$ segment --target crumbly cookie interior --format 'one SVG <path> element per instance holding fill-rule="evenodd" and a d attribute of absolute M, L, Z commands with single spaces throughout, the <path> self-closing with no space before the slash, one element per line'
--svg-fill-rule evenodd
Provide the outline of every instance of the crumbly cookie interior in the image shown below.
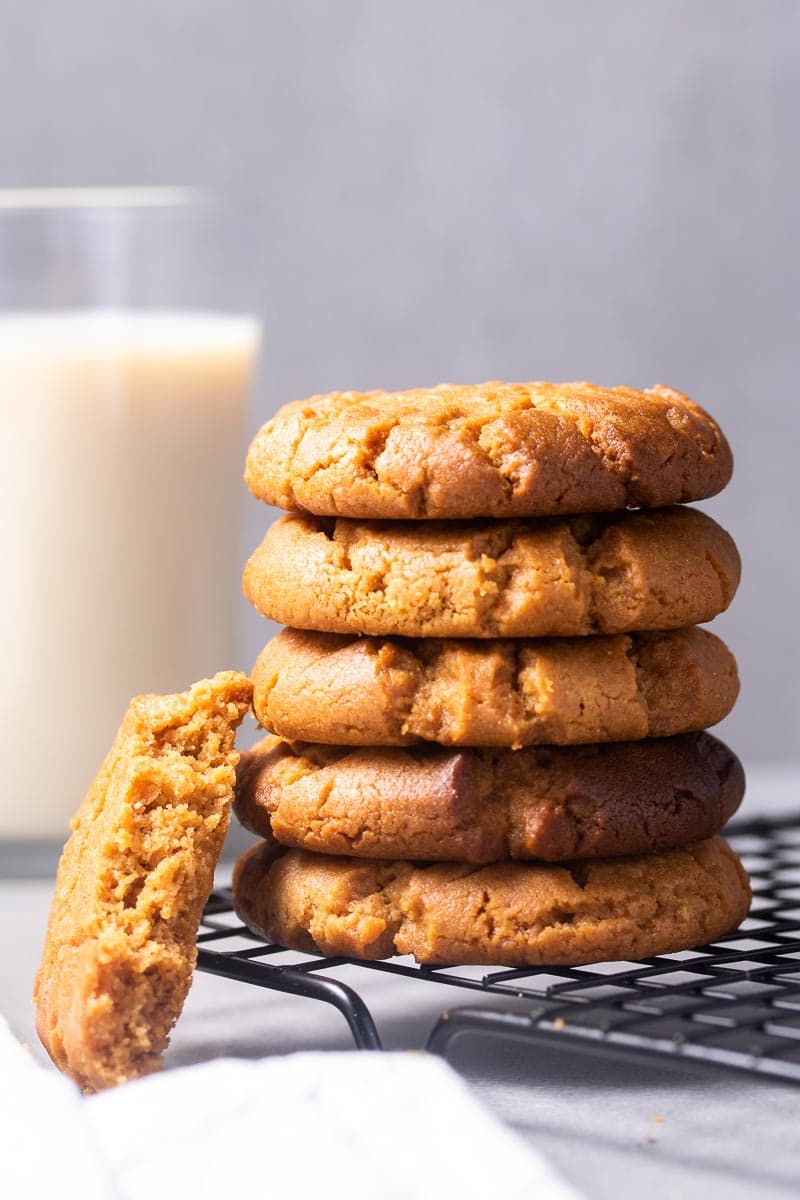
<path fill-rule="evenodd" d="M 228 824 L 237 755 L 233 747 L 234 732 L 248 705 L 250 687 L 245 677 L 229 671 L 176 697 L 141 697 L 132 704 L 101 771 L 74 822 L 73 831 L 62 858 L 35 995 L 40 1036 L 55 1062 L 89 1091 L 156 1070 L 189 987 L 196 956 L 195 935 Z"/>

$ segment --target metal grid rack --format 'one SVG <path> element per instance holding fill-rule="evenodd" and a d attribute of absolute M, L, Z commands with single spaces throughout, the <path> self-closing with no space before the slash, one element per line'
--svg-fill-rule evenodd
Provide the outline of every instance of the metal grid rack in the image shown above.
<path fill-rule="evenodd" d="M 740 930 L 711 945 L 636 962 L 607 963 L 575 968 L 508 969 L 421 967 L 406 959 L 370 962 L 297 953 L 266 943 L 241 925 L 233 912 L 228 888 L 213 893 L 206 908 L 199 936 L 199 970 L 332 1004 L 344 1015 L 358 1049 L 382 1048 L 374 1019 L 359 992 L 328 974 L 344 964 L 405 977 L 410 981 L 422 979 L 498 997 L 498 1005 L 456 1008 L 443 1013 L 430 1035 L 428 1049 L 445 1054 L 456 1037 L 479 1034 L 535 1040 L 567 1039 L 572 1045 L 611 1054 L 666 1055 L 686 1061 L 748 1070 L 800 1083 L 800 820 L 762 820 L 735 824 L 725 835 L 750 872 L 754 896 L 751 913 Z"/>

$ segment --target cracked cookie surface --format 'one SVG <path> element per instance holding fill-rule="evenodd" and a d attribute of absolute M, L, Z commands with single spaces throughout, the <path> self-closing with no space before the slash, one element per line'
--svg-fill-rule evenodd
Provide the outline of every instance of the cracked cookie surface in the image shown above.
<path fill-rule="evenodd" d="M 267 730 L 288 740 L 343 745 L 404 745 L 422 741 L 471 746 L 566 745 L 668 736 L 703 729 L 721 720 L 733 706 L 739 688 L 735 659 L 721 640 L 704 630 L 690 627 L 673 631 L 567 639 L 473 641 L 457 639 L 388 639 L 283 630 L 263 650 L 253 670 L 255 716 Z"/>
<path fill-rule="evenodd" d="M 536 516 L 655 507 L 701 499 L 718 493 L 730 479 L 733 459 L 726 438 L 710 416 L 681 392 L 660 385 L 641 391 L 623 387 L 604 388 L 583 382 L 562 384 L 490 382 L 474 386 L 444 385 L 405 392 L 335 393 L 285 405 L 255 436 L 248 452 L 245 479 L 255 497 L 286 509 L 304 509 L 319 515 L 398 519 Z"/>
<path fill-rule="evenodd" d="M 290 949 L 374 960 L 409 953 L 420 963 L 522 966 L 565 965 L 648 957 L 703 945 L 735 929 L 747 915 L 751 890 L 740 861 L 720 836 L 682 849 L 626 858 L 585 860 L 562 866 L 500 862 L 486 866 L 440 863 L 424 866 L 403 861 L 380 863 L 282 849 L 267 841 L 250 848 L 237 863 L 233 882 L 235 910 L 254 932 Z"/>
<path fill-rule="evenodd" d="M 556 519 L 455 523 L 429 522 L 361 522 L 292 513 L 274 523 L 244 569 L 244 594 L 262 614 L 290 627 L 330 632 L 417 637 L 523 637 L 568 636 L 675 628 L 709 620 L 728 607 L 738 585 L 741 565 L 733 540 L 718 524 L 696 509 L 678 508 Z"/>
<path fill-rule="evenodd" d="M 170 696 L 145 695 L 133 700 L 98 775 L 72 823 L 73 831 L 61 857 L 34 997 L 39 1037 L 56 1065 L 89 1093 L 156 1070 L 189 988 L 196 955 L 195 937 L 229 821 L 238 754 L 234 747 L 234 733 L 249 706 L 252 685 L 244 675 L 228 671 L 194 685 L 188 692 Z"/>
<path fill-rule="evenodd" d="M 261 837 L 273 836 L 284 845 L 324 853 L 368 858 L 486 862 L 512 858 L 551 861 L 648 853 L 693 843 L 718 833 L 738 807 L 744 791 L 744 773 L 736 756 L 721 742 L 705 732 L 669 738 L 581 747 L 453 750 L 427 744 L 412 748 L 354 748 L 289 744 L 270 735 L 240 756 L 234 810 L 242 826 Z"/>

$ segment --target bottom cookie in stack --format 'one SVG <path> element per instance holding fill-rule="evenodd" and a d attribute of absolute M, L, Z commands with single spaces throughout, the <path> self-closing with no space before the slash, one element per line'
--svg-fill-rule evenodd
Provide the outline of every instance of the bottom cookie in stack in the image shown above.
<path fill-rule="evenodd" d="M 705 944 L 736 928 L 748 911 L 751 891 L 743 867 L 724 839 L 716 836 L 684 848 L 647 855 L 576 861 L 560 865 L 511 862 L 488 864 L 381 862 L 287 850 L 266 840 L 247 850 L 237 864 L 233 882 L 236 912 L 250 929 L 287 948 L 373 960 L 410 953 L 421 964 L 480 964 L 509 966 L 572 965 L 620 959 L 639 959 Z"/>
<path fill-rule="evenodd" d="M 667 953 L 711 941 L 737 927 L 749 910 L 749 881 L 735 855 L 717 834 L 741 801 L 744 785 L 743 769 L 731 751 L 707 732 L 641 742 L 564 748 L 540 747 L 521 750 L 453 750 L 430 745 L 402 749 L 296 746 L 269 737 L 241 758 L 235 808 L 243 825 L 268 839 L 244 853 L 234 876 L 234 900 L 239 917 L 253 930 L 289 948 L 371 959 L 411 953 L 419 963 L 525 966 L 576 964 Z"/>

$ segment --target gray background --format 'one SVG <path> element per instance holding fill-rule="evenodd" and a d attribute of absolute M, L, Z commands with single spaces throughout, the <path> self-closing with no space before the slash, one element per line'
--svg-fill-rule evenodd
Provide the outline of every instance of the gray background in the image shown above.
<path fill-rule="evenodd" d="M 69 4 L 0 0 L 0 185 L 198 182 L 256 194 L 266 256 L 260 299 L 268 336 L 253 428 L 281 402 L 327 388 L 398 387 L 452 380 L 576 378 L 641 386 L 664 381 L 688 392 L 720 420 L 736 450 L 735 482 L 721 498 L 704 506 L 732 530 L 742 550 L 746 576 L 733 610 L 716 625 L 739 656 L 744 686 L 738 709 L 720 729 L 750 764 L 798 760 L 798 563 L 794 537 L 799 418 L 796 396 L 800 86 L 800 6 L 792 0 L 481 0 L 317 0 L 282 4 L 265 0 L 74 0 Z M 242 608 L 244 659 L 249 663 L 265 638 L 264 625 Z M 243 551 L 260 537 L 267 513 L 253 502 L 247 507 Z"/>

